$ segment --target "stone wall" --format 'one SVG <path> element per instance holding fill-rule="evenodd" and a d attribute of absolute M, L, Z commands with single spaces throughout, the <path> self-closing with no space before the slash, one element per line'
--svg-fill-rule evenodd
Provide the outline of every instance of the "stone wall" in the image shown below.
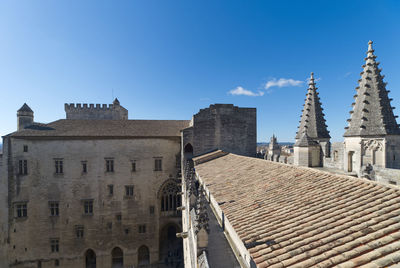
<path fill-rule="evenodd" d="M 375 167 L 373 168 L 374 178 L 375 180 L 382 183 L 400 186 L 400 171 L 399 169 L 395 169 L 383 168 Z"/>
<path fill-rule="evenodd" d="M 125 108 L 114 102 L 114 104 L 108 104 L 110 105 L 104 104 L 75 104 L 73 103 L 69 104 L 65 104 L 66 119 L 103 119 L 124 120 L 128 120 L 128 112 Z"/>
<path fill-rule="evenodd" d="M 183 144 L 191 143 L 193 147 L 193 153 L 195 156 L 219 149 L 224 151 L 247 156 L 255 156 L 256 152 L 256 108 L 241 108 L 228 104 L 213 104 L 208 108 L 200 110 L 193 118 L 193 125 L 192 129 L 187 129 L 183 131 Z"/>
<path fill-rule="evenodd" d="M 330 153 L 330 157 L 325 157 L 323 160 L 323 166 L 325 167 L 338 169 L 343 170 L 343 169 L 344 147 L 343 142 L 336 142 L 331 144 Z"/>
<path fill-rule="evenodd" d="M 167 139 L 151 138 L 144 139 L 70 140 L 35 140 L 11 139 L 12 148 L 11 152 L 12 174 L 1 176 L 2 182 L 8 175 L 10 184 L 11 204 L 9 211 L 12 216 L 10 222 L 8 236 L 9 261 L 16 267 L 37 267 L 39 259 L 43 267 L 54 267 L 56 259 L 60 262 L 60 267 L 84 267 L 85 261 L 84 254 L 89 249 L 95 250 L 97 268 L 110 267 L 111 259 L 111 252 L 114 247 L 121 247 L 124 255 L 124 263 L 126 267 L 137 266 L 138 248 L 143 245 L 149 247 L 151 263 L 157 263 L 159 258 L 159 243 L 162 227 L 172 224 L 180 228 L 181 219 L 179 213 L 162 215 L 159 193 L 164 183 L 170 179 L 175 179 L 177 172 L 177 156 L 180 152 L 180 137 Z M 27 218 L 16 218 L 15 202 L 27 202 L 28 214 Z M 28 175 L 18 175 L 18 160 L 28 160 Z M 59 201 L 59 216 L 50 216 L 49 201 Z M 93 200 L 93 215 L 84 215 L 84 200 Z M 59 253 L 51 253 L 50 238 L 59 238 Z M 63 159 L 63 174 L 55 174 L 55 159 Z M 106 172 L 105 158 L 114 158 L 114 172 Z M 76 238 L 76 225 L 84 226 L 84 238 Z M 125 185 L 134 185 L 134 197 L 126 196 Z M 155 158 L 162 158 L 162 171 L 155 171 Z M 138 225 L 146 225 L 146 233 L 138 233 Z M 83 172 L 82 161 L 87 161 L 87 173 Z M 109 194 L 108 185 L 113 185 L 113 195 Z M 136 161 L 136 171 L 132 171 L 132 161 Z M 23 145 L 28 145 L 28 152 L 23 152 Z M 1 194 L 2 204 L 5 195 Z M 1 211 L 1 220 L 5 211 Z M 116 217 L 121 214 L 121 221 Z M 154 206 L 154 214 L 150 211 Z M 0 191 L 4 191 L 2 186 Z"/>
<path fill-rule="evenodd" d="M 8 223 L 8 195 L 7 191 L 8 187 L 6 174 L 5 170 L 6 166 L 4 163 L 3 155 L 0 151 L 0 267 L 7 267 L 8 263 L 7 258 L 7 243 Z M 6 149 L 6 146 L 2 147 Z"/>

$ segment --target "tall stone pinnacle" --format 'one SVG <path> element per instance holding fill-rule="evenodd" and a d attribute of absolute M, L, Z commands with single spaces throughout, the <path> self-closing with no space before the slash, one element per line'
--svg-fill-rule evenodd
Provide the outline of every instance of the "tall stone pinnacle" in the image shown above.
<path fill-rule="evenodd" d="M 318 95 L 316 85 L 315 87 L 314 73 L 311 73 L 308 90 L 306 96 L 304 107 L 301 118 L 299 127 L 296 136 L 296 140 L 298 140 L 302 137 L 303 133 L 307 133 L 308 137 L 314 139 L 321 139 L 330 138 L 329 132 L 327 128 L 326 122 L 324 118 L 324 115 L 320 100 Z"/>
<path fill-rule="evenodd" d="M 388 91 L 386 89 L 386 83 L 382 81 L 385 75 L 381 75 L 381 69 L 378 68 L 379 62 L 377 62 L 372 45 L 373 41 L 369 41 L 368 46 L 367 56 L 365 59 L 366 63 L 362 66 L 363 70 L 360 75 L 359 86 L 356 87 L 357 93 L 354 97 L 353 110 L 350 112 L 351 118 L 347 120 L 350 124 L 345 129 L 344 137 L 361 136 L 400 135 L 400 130 L 393 112 L 394 107 L 391 107 L 390 103 L 391 99 L 388 96 Z"/>

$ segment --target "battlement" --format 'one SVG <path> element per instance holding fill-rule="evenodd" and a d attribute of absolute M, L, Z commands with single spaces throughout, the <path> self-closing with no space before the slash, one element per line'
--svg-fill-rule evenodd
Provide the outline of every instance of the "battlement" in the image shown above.
<path fill-rule="evenodd" d="M 66 119 L 81 119 L 94 120 L 99 119 L 122 120 L 128 120 L 128 110 L 121 106 L 118 100 L 119 99 L 115 99 L 113 104 L 94 104 L 80 103 L 74 104 L 76 103 L 65 104 L 64 106 L 66 114 Z"/>

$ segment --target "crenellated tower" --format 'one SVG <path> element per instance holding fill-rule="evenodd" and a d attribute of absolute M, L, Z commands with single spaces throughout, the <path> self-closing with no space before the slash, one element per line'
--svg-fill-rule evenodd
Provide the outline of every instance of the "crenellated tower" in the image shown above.
<path fill-rule="evenodd" d="M 322 166 L 324 157 L 330 157 L 330 137 L 329 132 L 327 129 L 326 121 L 324 117 L 323 109 L 318 94 L 313 72 L 311 75 L 309 81 L 309 86 L 307 92 L 304 106 L 301 117 L 300 124 L 298 128 L 298 132 L 296 134 L 296 142 L 294 146 L 294 162 L 296 165 L 307 166 Z"/>
<path fill-rule="evenodd" d="M 362 170 L 368 165 L 386 168 L 400 168 L 399 162 L 400 138 L 400 130 L 393 112 L 394 107 L 390 105 L 391 100 L 388 95 L 389 91 L 386 88 L 387 83 L 383 81 L 384 75 L 381 74 L 381 70 L 374 54 L 374 50 L 372 46 L 373 42 L 369 40 L 367 55 L 365 59 L 365 63 L 362 67 L 361 77 L 356 88 L 355 102 L 352 104 L 353 108 L 350 112 L 352 118 L 348 119 L 349 123 L 344 134 L 345 144 L 344 167 L 345 171 L 357 173 L 358 176 L 362 176 Z"/>
<path fill-rule="evenodd" d="M 108 105 L 106 104 L 75 104 L 73 103 L 69 104 L 65 104 L 66 119 L 93 120 L 97 119 L 120 120 L 128 120 L 128 110 L 121 106 L 119 100 L 116 98 L 113 103 Z"/>

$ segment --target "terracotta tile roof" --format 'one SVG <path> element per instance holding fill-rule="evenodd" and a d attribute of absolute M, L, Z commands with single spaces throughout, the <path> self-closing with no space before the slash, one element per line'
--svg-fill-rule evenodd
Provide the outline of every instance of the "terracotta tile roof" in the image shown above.
<path fill-rule="evenodd" d="M 212 159 L 209 153 L 207 162 L 201 162 L 201 156 L 194 159 L 196 172 L 218 203 L 229 221 L 243 242 L 258 267 L 386 267 L 400 263 L 400 190 L 395 187 L 383 185 L 361 179 L 305 168 L 231 154 L 223 155 L 216 151 L 218 158 Z"/>
<path fill-rule="evenodd" d="M 13 137 L 117 137 L 173 137 L 180 136 L 180 131 L 190 125 L 190 120 L 78 120 L 62 119 L 46 124 L 42 124 L 36 123 L 22 130 L 9 134 Z"/>

